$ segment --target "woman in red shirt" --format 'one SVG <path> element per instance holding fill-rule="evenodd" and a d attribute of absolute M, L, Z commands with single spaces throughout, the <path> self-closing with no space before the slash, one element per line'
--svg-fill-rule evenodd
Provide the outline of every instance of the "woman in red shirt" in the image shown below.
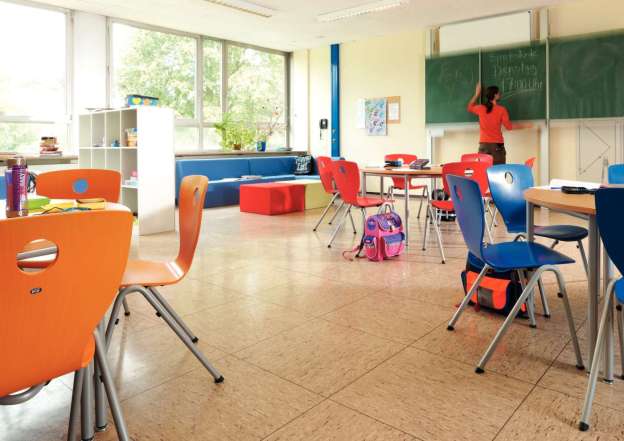
<path fill-rule="evenodd" d="M 500 89 L 496 86 L 491 86 L 487 88 L 485 94 L 486 104 L 476 104 L 481 94 L 481 85 L 479 82 L 476 87 L 475 94 L 468 104 L 467 109 L 470 112 L 475 114 L 479 117 L 480 129 L 479 153 L 484 153 L 492 155 L 494 160 L 494 164 L 504 164 L 506 161 L 506 153 L 502 131 L 502 125 L 508 130 L 530 128 L 529 124 L 512 124 L 509 118 L 508 112 L 506 108 L 497 104 L 501 97 Z"/>

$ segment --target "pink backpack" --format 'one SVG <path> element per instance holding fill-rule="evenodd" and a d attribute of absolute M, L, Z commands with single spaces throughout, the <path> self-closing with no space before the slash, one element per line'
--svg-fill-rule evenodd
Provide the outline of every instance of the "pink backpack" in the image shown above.
<path fill-rule="evenodd" d="M 398 256 L 403 252 L 405 245 L 405 236 L 401 218 L 398 214 L 392 211 L 369 216 L 366 221 L 366 228 L 362 244 L 365 255 L 372 261 L 382 261 L 389 258 Z"/>

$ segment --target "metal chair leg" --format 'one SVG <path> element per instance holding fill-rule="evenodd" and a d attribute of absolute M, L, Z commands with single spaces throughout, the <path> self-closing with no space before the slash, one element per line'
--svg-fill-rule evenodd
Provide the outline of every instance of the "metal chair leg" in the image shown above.
<path fill-rule="evenodd" d="M 442 261 L 443 264 L 445 264 L 445 256 L 441 235 L 439 222 L 438 217 L 438 216 L 442 214 L 437 209 L 436 212 L 436 217 L 435 215 L 434 217 L 432 212 L 431 215 L 434 220 L 433 224 L 436 235 Z M 431 206 L 429 209 L 432 210 Z"/>
<path fill-rule="evenodd" d="M 214 378 L 216 383 L 221 383 L 224 379 L 220 372 L 215 368 L 212 365 L 201 351 L 193 343 L 189 337 L 169 313 L 160 303 L 156 298 L 151 291 L 147 290 L 140 286 L 136 286 L 135 290 L 142 293 L 145 298 L 152 306 L 155 310 L 159 312 L 162 317 L 169 326 L 176 334 L 193 354 Z"/>
<path fill-rule="evenodd" d="M 619 339 L 620 352 L 622 368 L 621 378 L 624 379 L 624 313 L 621 305 L 617 305 L 617 312 L 616 316 Z"/>
<path fill-rule="evenodd" d="M 475 371 L 479 374 L 483 373 L 485 366 L 493 354 L 498 344 L 507 331 L 513 321 L 517 315 L 523 303 L 525 303 L 535 288 L 538 281 L 545 270 L 554 272 L 557 277 L 568 320 L 573 345 L 577 360 L 577 368 L 584 369 L 583 363 L 575 327 L 563 278 L 559 270 L 556 266 L 546 265 L 536 270 L 527 284 L 526 287 L 492 341 L 480 361 Z"/>
<path fill-rule="evenodd" d="M 153 287 L 148 288 L 148 289 L 173 318 L 187 335 L 193 343 L 197 343 L 199 339 L 190 329 L 174 309 L 159 292 Z"/>
<path fill-rule="evenodd" d="M 350 211 L 351 206 L 347 206 L 342 216 L 340 221 L 334 230 L 334 231 L 331 236 L 329 241 L 327 247 L 330 248 L 338 232 L 342 227 Z"/>
<path fill-rule="evenodd" d="M 101 369 L 96 359 L 93 364 L 94 368 L 94 375 L 92 379 L 94 386 L 95 410 L 95 429 L 98 433 L 106 430 L 108 422 L 104 401 L 105 390 L 101 380 Z M 104 319 L 98 325 L 99 332 L 102 333 L 104 329 Z"/>
<path fill-rule="evenodd" d="M 94 332 L 95 342 L 95 354 L 101 373 L 109 404 L 115 425 L 119 441 L 130 441 L 130 439 L 116 391 L 106 356 L 106 348 L 104 339 L 102 337 L 100 332 L 96 329 Z"/>
<path fill-rule="evenodd" d="M 348 212 L 349 216 L 353 231 L 353 234 L 356 235 L 357 233 L 357 232 L 353 218 L 351 211 L 351 208 L 349 208 Z"/>
<path fill-rule="evenodd" d="M 492 237 L 491 229 L 488 223 L 486 216 L 484 212 L 484 219 L 485 229 L 487 233 L 488 239 L 490 244 L 494 244 L 493 235 Z"/>
<path fill-rule="evenodd" d="M 342 200 L 340 204 L 338 207 L 332 217 L 328 223 L 328 225 L 332 225 L 334 221 L 340 212 L 343 207 L 345 206 L 345 202 L 343 201 Z"/>
<path fill-rule="evenodd" d="M 120 310 L 127 294 L 135 291 L 133 287 L 127 287 L 121 290 L 120 290 L 114 302 L 106 329 L 105 336 L 106 347 L 109 347 L 112 339 L 112 335 L 116 324 L 117 324 Z"/>
<path fill-rule="evenodd" d="M 426 199 L 428 196 L 428 187 L 424 186 L 426 187 L 423 187 L 423 191 L 421 196 L 421 200 L 419 205 L 419 209 L 416 217 L 419 219 L 421 214 L 423 203 Z"/>
<path fill-rule="evenodd" d="M 318 221 L 313 229 L 314 232 L 316 232 L 319 226 L 327 214 L 329 210 L 334 203 L 338 196 L 338 193 L 335 193 L 328 204 L 325 208 L 320 217 Z"/>
<path fill-rule="evenodd" d="M 579 426 L 580 431 L 587 431 L 590 427 L 589 423 L 596 386 L 598 376 L 600 363 L 603 357 L 601 357 L 607 332 L 612 331 L 606 328 L 609 314 L 609 310 L 612 306 L 612 302 L 614 297 L 614 291 L 615 281 L 611 281 L 608 286 L 604 302 L 604 306 L 598 331 L 597 339 L 593 356 L 587 388 Z"/>
<path fill-rule="evenodd" d="M 452 331 L 459 318 L 469 303 L 475 292 L 478 288 L 481 281 L 487 272 L 490 267 L 488 265 L 484 265 L 483 269 L 482 269 L 477 278 L 464 298 L 458 308 L 449 322 L 447 326 L 447 330 Z"/>
<path fill-rule="evenodd" d="M 545 318 L 549 318 L 552 316 L 551 315 L 544 287 L 543 282 L 540 277 L 538 281 L 538 286 L 542 303 L 544 316 Z"/>
<path fill-rule="evenodd" d="M 587 276 L 589 277 L 588 267 L 588 263 L 587 258 L 582 240 L 579 240 L 578 243 L 579 252 L 580 252 L 585 271 Z"/>
<path fill-rule="evenodd" d="M 426 215 L 425 218 L 424 226 L 423 241 L 422 250 L 424 251 L 426 250 L 427 238 L 429 227 L 429 221 L 430 213 L 429 206 L 430 208 L 429 202 L 427 202 L 427 206 L 425 210 Z"/>
<path fill-rule="evenodd" d="M 535 309 L 533 300 L 531 295 L 529 295 L 526 304 L 531 329 L 537 327 L 535 316 Z M 527 272 L 519 270 L 517 272 L 523 292 L 526 288 Z"/>
<path fill-rule="evenodd" d="M 94 424 L 92 408 L 93 398 L 93 381 L 91 381 L 93 374 L 93 361 L 84 370 L 84 374 L 82 383 L 81 404 L 81 437 L 82 441 L 89 441 L 93 439 L 95 435 L 94 430 Z"/>
<path fill-rule="evenodd" d="M 74 373 L 74 377 L 71 402 L 67 441 L 76 441 L 77 431 L 77 426 L 79 421 L 82 390 L 84 378 L 84 369 L 80 369 Z"/>
<path fill-rule="evenodd" d="M 131 314 L 130 311 L 129 306 L 126 300 L 124 299 L 123 303 L 124 313 L 125 316 L 129 316 Z"/>

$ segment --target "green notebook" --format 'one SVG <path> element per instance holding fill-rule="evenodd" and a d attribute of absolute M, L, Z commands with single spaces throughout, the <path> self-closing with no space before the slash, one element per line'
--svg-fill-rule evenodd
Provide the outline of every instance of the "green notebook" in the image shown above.
<path fill-rule="evenodd" d="M 46 197 L 42 196 L 33 195 L 33 196 L 29 195 L 27 201 L 27 209 L 32 210 L 40 209 L 43 205 L 50 203 L 50 199 Z"/>

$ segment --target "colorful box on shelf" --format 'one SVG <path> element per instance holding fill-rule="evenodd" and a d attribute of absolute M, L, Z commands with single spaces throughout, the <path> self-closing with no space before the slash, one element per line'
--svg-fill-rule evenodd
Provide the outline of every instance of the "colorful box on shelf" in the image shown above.
<path fill-rule="evenodd" d="M 126 104 L 131 107 L 136 106 L 159 106 L 159 98 L 133 94 L 126 96 Z"/>

